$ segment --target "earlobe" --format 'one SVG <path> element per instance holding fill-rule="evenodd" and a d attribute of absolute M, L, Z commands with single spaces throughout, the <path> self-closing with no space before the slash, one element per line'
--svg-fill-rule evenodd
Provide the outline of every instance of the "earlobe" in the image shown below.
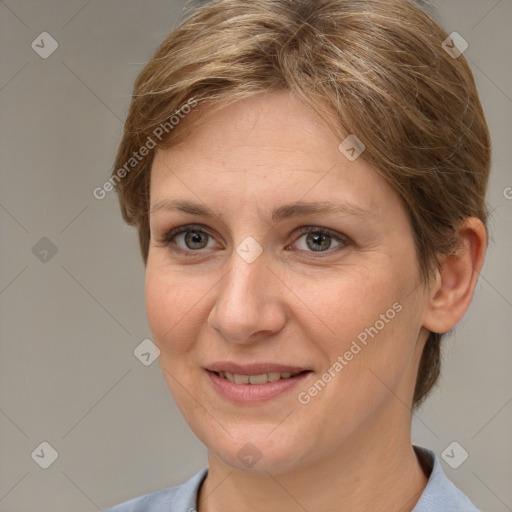
<path fill-rule="evenodd" d="M 478 277 L 483 266 L 487 244 L 487 234 L 483 224 L 479 219 L 471 217 L 464 220 L 459 229 L 459 246 L 452 254 L 444 255 L 429 291 L 428 302 L 425 312 L 423 326 L 432 332 L 443 333 L 453 328 L 463 317 L 471 302 Z"/>

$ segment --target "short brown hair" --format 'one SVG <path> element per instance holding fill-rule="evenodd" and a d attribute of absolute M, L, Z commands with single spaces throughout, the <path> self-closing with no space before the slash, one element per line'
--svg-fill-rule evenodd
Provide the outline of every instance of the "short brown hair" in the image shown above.
<path fill-rule="evenodd" d="M 138 229 L 143 259 L 147 261 L 150 234 L 148 217 L 150 170 L 155 149 L 168 147 L 195 124 L 175 131 L 172 121 L 192 97 L 201 105 L 197 112 L 208 112 L 252 95 L 286 89 L 291 90 L 332 122 L 340 137 L 353 133 L 367 146 L 362 156 L 384 176 L 399 195 L 409 214 L 421 273 L 426 285 L 439 263 L 439 256 L 453 251 L 457 243 L 457 228 L 465 217 L 478 217 L 487 228 L 486 190 L 490 168 L 490 136 L 472 73 L 464 57 L 450 55 L 441 44 L 449 37 L 433 18 L 411 0 L 214 0 L 190 13 L 180 25 L 166 37 L 137 78 L 122 140 L 117 153 L 113 174 L 124 220 Z M 442 333 L 430 333 L 420 361 L 413 402 L 415 408 L 425 399 L 438 378 L 441 360 L 440 345 Z M 152 146 L 143 159 L 133 157 L 143 146 Z"/>

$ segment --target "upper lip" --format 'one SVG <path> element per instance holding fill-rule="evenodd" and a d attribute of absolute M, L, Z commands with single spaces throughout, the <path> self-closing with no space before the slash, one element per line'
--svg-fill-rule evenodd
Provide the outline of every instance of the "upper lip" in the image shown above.
<path fill-rule="evenodd" d="M 240 375 L 257 375 L 274 372 L 279 373 L 289 372 L 295 374 L 306 370 L 308 369 L 298 366 L 286 365 L 271 363 L 262 363 L 246 364 L 244 365 L 231 362 L 216 362 L 206 366 L 207 370 L 215 372 L 227 372 Z"/>

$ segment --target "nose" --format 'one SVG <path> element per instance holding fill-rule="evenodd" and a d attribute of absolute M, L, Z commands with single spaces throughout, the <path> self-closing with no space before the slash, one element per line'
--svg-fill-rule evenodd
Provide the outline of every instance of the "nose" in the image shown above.
<path fill-rule="evenodd" d="M 231 343 L 240 345 L 253 343 L 267 339 L 277 333 L 284 327 L 286 320 L 285 310 L 282 301 L 285 287 L 282 282 L 270 268 L 268 259 L 262 254 L 254 261 L 250 263 L 245 261 L 234 250 L 230 263 L 230 268 L 218 285 L 216 299 L 208 319 L 208 325 L 220 333 L 225 340 Z"/>

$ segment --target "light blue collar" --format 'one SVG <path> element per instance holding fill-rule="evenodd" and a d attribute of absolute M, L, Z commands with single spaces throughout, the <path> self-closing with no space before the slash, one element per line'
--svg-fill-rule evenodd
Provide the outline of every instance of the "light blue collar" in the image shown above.
<path fill-rule="evenodd" d="M 456 487 L 446 476 L 439 460 L 435 453 L 425 448 L 413 446 L 416 454 L 420 462 L 430 476 L 426 487 L 412 512 L 480 512 L 463 492 Z M 209 469 L 205 467 L 182 485 L 166 488 L 143 495 L 110 508 L 103 512 L 196 512 L 197 500 L 200 487 L 207 475 Z"/>

